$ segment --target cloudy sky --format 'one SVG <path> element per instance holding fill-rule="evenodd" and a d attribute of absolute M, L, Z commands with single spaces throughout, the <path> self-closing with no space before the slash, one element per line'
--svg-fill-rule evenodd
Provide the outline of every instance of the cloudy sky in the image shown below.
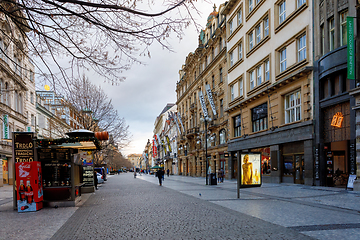
<path fill-rule="evenodd" d="M 147 65 L 134 65 L 130 70 L 125 73 L 127 80 L 116 87 L 110 86 L 103 86 L 107 94 L 113 99 L 113 103 L 115 107 L 119 112 L 120 116 L 124 118 L 132 135 L 132 142 L 128 147 L 122 150 L 123 154 L 127 155 L 133 153 L 142 153 L 147 142 L 147 140 L 152 138 L 153 134 L 154 125 L 156 118 L 161 112 L 167 103 L 176 103 L 176 83 L 179 79 L 179 71 L 184 63 L 187 55 L 195 50 L 198 45 L 198 34 L 192 25 L 186 31 L 184 38 L 180 41 L 175 36 L 170 40 L 173 51 L 164 50 L 157 44 L 151 45 L 151 58 L 146 58 L 142 59 Z M 202 13 L 201 17 L 197 17 L 197 21 L 204 29 L 206 24 L 206 19 L 213 10 L 214 3 L 218 6 L 225 1 L 214 0 L 205 2 L 201 0 L 196 2 L 196 6 Z"/>

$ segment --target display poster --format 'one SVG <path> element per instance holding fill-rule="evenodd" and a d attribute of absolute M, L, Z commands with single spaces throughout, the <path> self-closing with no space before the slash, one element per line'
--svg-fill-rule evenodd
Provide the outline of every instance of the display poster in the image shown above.
<path fill-rule="evenodd" d="M 93 156 L 91 151 L 79 151 L 79 153 L 83 168 L 83 180 L 84 186 L 94 186 L 94 175 L 93 160 Z"/>
<path fill-rule="evenodd" d="M 241 164 L 241 186 L 260 186 L 261 184 L 261 154 L 259 153 L 248 153 L 244 154 L 241 154 L 241 160 L 240 158 Z"/>
<path fill-rule="evenodd" d="M 33 133 L 21 132 L 17 132 L 19 133 L 14 133 L 13 146 L 13 150 L 15 161 L 16 162 L 30 162 L 34 161 L 34 149 Z"/>

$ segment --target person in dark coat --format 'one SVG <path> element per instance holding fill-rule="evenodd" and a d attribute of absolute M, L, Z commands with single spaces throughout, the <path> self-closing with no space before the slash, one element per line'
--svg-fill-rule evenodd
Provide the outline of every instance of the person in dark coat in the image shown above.
<path fill-rule="evenodd" d="M 98 184 L 97 173 L 98 172 L 94 171 L 94 185 L 96 190 L 98 190 L 97 186 Z"/>
<path fill-rule="evenodd" d="M 168 168 L 167 171 L 167 176 L 169 177 L 170 170 Z"/>
<path fill-rule="evenodd" d="M 160 169 L 157 171 L 157 176 L 159 180 L 159 185 L 162 186 L 162 182 L 164 174 L 164 170 Z"/>

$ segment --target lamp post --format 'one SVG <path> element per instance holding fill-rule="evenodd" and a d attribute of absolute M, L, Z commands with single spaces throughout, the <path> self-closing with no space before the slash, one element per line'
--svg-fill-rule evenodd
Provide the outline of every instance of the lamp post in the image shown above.
<path fill-rule="evenodd" d="M 213 120 L 209 117 L 207 116 L 203 118 L 200 118 L 200 122 L 201 121 L 205 123 L 205 155 L 206 167 L 205 171 L 206 169 L 206 185 L 208 185 L 208 164 L 207 147 L 207 143 L 208 139 L 206 138 L 208 138 L 207 133 L 207 125 L 208 121 L 209 121 Z"/>

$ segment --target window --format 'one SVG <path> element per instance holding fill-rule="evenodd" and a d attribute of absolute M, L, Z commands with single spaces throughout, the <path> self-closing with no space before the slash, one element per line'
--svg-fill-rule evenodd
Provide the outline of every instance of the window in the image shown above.
<path fill-rule="evenodd" d="M 4 53 L 3 55 L 4 49 L 4 43 L 2 38 L 0 38 L 0 58 L 3 59 L 4 57 Z"/>
<path fill-rule="evenodd" d="M 256 72 L 257 70 L 257 85 L 260 85 L 262 82 L 262 67 L 261 66 L 262 65 L 258 66 Z"/>
<path fill-rule="evenodd" d="M 243 58 L 242 43 L 241 41 L 240 44 L 238 46 L 238 60 L 241 60 Z"/>
<path fill-rule="evenodd" d="M 302 5 L 306 3 L 306 0 L 297 0 L 297 6 L 298 8 L 302 6 Z"/>
<path fill-rule="evenodd" d="M 289 123 L 301 120 L 301 91 L 299 90 L 297 91 L 292 93 L 285 96 L 285 123 Z"/>
<path fill-rule="evenodd" d="M 34 74 L 32 70 L 30 70 L 30 81 L 33 82 L 34 82 Z"/>
<path fill-rule="evenodd" d="M 252 120 L 253 132 L 255 132 L 267 129 L 267 123 L 268 119 L 267 112 L 267 103 L 265 103 L 252 109 L 251 110 L 252 116 Z"/>
<path fill-rule="evenodd" d="M 283 1 L 279 4 L 279 24 L 280 24 L 285 20 L 286 16 L 286 3 L 287 2 Z"/>
<path fill-rule="evenodd" d="M 249 50 L 251 50 L 252 49 L 254 45 L 253 40 L 253 32 L 249 33 Z"/>
<path fill-rule="evenodd" d="M 256 5 L 260 3 L 259 2 L 262 0 L 256 0 Z"/>
<path fill-rule="evenodd" d="M 249 6 L 249 13 L 253 10 L 254 6 L 254 4 L 253 0 L 248 0 Z"/>
<path fill-rule="evenodd" d="M 256 40 L 256 44 L 258 44 L 261 40 L 261 32 L 260 23 L 259 25 L 255 27 Z"/>
<path fill-rule="evenodd" d="M 224 110 L 223 106 L 224 108 L 223 103 L 223 99 L 220 99 L 220 117 L 223 117 Z"/>
<path fill-rule="evenodd" d="M 235 86 L 233 85 L 231 86 L 230 87 L 230 99 L 232 102 L 235 98 L 235 88 L 234 90 Z"/>
<path fill-rule="evenodd" d="M 335 29 L 334 18 L 333 18 L 329 20 L 329 49 L 330 51 L 334 50 L 334 46 L 335 34 Z"/>
<path fill-rule="evenodd" d="M 269 18 L 267 17 L 263 20 L 264 32 L 264 37 L 268 36 L 269 34 Z"/>
<path fill-rule="evenodd" d="M 219 73 L 220 79 L 220 83 L 224 82 L 223 81 L 223 77 L 222 68 L 220 68 Z"/>
<path fill-rule="evenodd" d="M 233 52 L 232 50 L 229 54 L 230 63 L 230 67 L 233 66 L 234 63 L 233 58 Z"/>
<path fill-rule="evenodd" d="M 226 133 L 225 129 L 222 129 L 219 134 L 219 144 L 225 144 L 226 142 Z"/>
<path fill-rule="evenodd" d="M 284 72 L 282 71 L 286 70 L 286 48 L 284 48 L 284 49 L 280 51 L 280 72 Z"/>
<path fill-rule="evenodd" d="M 250 74 L 249 79 L 250 77 L 250 90 L 251 90 L 255 87 L 254 83 L 255 85 L 254 80 L 254 71 L 252 71 L 248 74 Z"/>
<path fill-rule="evenodd" d="M 32 113 L 31 116 L 31 126 L 35 126 L 35 117 Z"/>
<path fill-rule="evenodd" d="M 265 74 L 265 81 L 269 81 L 270 79 L 270 71 L 269 60 L 267 60 L 264 62 Z"/>
<path fill-rule="evenodd" d="M 215 78 L 213 74 L 212 76 L 212 86 L 213 90 L 215 86 Z"/>
<path fill-rule="evenodd" d="M 242 9 L 238 9 L 240 10 L 237 12 L 238 25 L 239 27 L 242 23 Z"/>
<path fill-rule="evenodd" d="M 233 117 L 234 131 L 234 137 L 237 137 L 241 136 L 241 115 L 236 115 L 238 116 Z"/>
<path fill-rule="evenodd" d="M 30 94 L 30 101 L 33 105 L 34 103 L 34 96 L 32 92 Z"/>
<path fill-rule="evenodd" d="M 233 20 L 232 18 L 229 22 L 229 34 L 231 35 L 233 32 Z"/>
<path fill-rule="evenodd" d="M 340 14 L 340 45 L 342 46 L 347 44 L 347 20 L 346 20 L 348 13 L 349 12 L 345 11 L 341 13 Z"/>
<path fill-rule="evenodd" d="M 239 84 L 240 90 L 239 95 L 242 96 L 243 96 L 243 81 L 244 80 L 240 79 Z"/>
<path fill-rule="evenodd" d="M 298 42 L 298 60 L 299 62 L 305 59 L 306 59 L 306 34 L 299 37 Z"/>

